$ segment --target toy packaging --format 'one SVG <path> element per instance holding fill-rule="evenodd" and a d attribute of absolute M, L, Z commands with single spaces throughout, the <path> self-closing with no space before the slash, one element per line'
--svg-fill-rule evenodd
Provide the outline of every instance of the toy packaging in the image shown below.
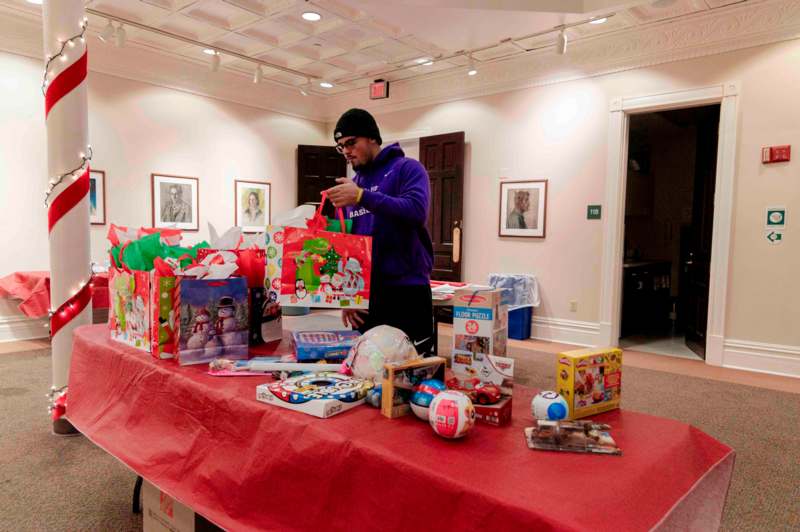
<path fill-rule="evenodd" d="M 403 362 L 388 363 L 384 365 L 381 392 L 381 413 L 388 418 L 395 418 L 408 414 L 411 410 L 409 402 L 415 386 L 424 381 L 430 379 L 443 380 L 446 361 L 443 357 L 429 357 Z"/>
<path fill-rule="evenodd" d="M 557 354 L 557 382 L 558 392 L 567 402 L 569 409 L 569 419 L 578 419 L 618 408 L 620 404 L 622 365 L 622 350 L 615 348 L 603 348 L 599 349 L 580 349 Z"/>
<path fill-rule="evenodd" d="M 298 361 L 337 360 L 343 360 L 361 335 L 358 331 L 344 330 L 342 331 L 296 331 L 292 333 L 293 344 Z"/>
<path fill-rule="evenodd" d="M 256 396 L 257 400 L 280 407 L 305 413 L 322 418 L 327 418 L 351 409 L 364 403 L 367 392 L 374 386 L 371 381 L 350 377 L 334 372 L 320 372 L 293 377 L 276 382 L 257 386 Z"/>
<path fill-rule="evenodd" d="M 476 288 L 469 287 L 456 290 L 454 297 L 453 322 L 454 354 L 481 354 L 505 357 L 507 344 L 508 307 L 503 302 L 504 289 Z"/>
<path fill-rule="evenodd" d="M 179 284 L 180 312 L 180 334 L 178 359 L 181 365 L 203 363 L 207 363 L 217 357 L 224 357 L 230 359 L 246 359 L 248 355 L 248 340 L 249 326 L 247 281 L 241 277 L 233 277 L 216 280 L 183 278 Z"/>
<path fill-rule="evenodd" d="M 483 423 L 499 426 L 507 423 L 511 420 L 513 387 L 514 359 L 478 353 L 454 353 L 452 359 L 452 368 L 448 373 L 446 383 L 449 389 L 457 390 L 469 395 L 475 407 L 476 420 Z"/>
<path fill-rule="evenodd" d="M 524 431 L 527 444 L 530 449 L 539 450 L 619 455 L 623 452 L 617 447 L 616 443 L 609 433 L 610 425 L 598 424 L 588 421 L 556 421 L 538 420 L 536 426 L 525 428 Z"/>

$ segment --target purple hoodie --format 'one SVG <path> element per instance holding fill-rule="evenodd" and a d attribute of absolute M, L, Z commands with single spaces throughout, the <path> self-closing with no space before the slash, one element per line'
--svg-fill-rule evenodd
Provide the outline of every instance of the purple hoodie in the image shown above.
<path fill-rule="evenodd" d="M 346 209 L 345 215 L 353 220 L 352 233 L 373 236 L 372 282 L 384 286 L 411 285 L 428 285 L 432 267 L 433 253 L 431 239 L 426 226 L 430 201 L 430 189 L 429 176 L 419 161 L 405 157 L 398 143 L 385 146 L 373 161 L 357 172 L 353 181 L 364 190 L 360 204 Z"/>

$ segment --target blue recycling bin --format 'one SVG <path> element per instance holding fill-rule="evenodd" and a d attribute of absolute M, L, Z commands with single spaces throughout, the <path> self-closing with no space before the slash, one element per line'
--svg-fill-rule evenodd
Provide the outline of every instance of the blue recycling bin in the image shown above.
<path fill-rule="evenodd" d="M 508 325 L 508 338 L 523 340 L 530 338 L 533 308 L 539 305 L 538 288 L 535 276 L 528 274 L 493 274 L 489 276 L 488 284 L 493 287 L 505 289 L 503 303 L 509 304 Z"/>

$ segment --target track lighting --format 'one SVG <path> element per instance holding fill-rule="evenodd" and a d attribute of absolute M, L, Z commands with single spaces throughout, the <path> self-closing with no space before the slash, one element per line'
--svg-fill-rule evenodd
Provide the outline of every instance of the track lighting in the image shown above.
<path fill-rule="evenodd" d="M 478 72 L 475 66 L 474 60 L 472 56 L 470 54 L 469 57 L 469 61 L 468 65 L 467 74 L 470 76 L 475 76 Z"/>
<path fill-rule="evenodd" d="M 98 37 L 102 42 L 110 42 L 115 33 L 115 29 L 111 21 L 111 19 L 107 19 L 107 24 L 100 33 Z"/>
<path fill-rule="evenodd" d="M 561 55 L 566 54 L 568 43 L 568 37 L 565 29 L 562 29 L 559 34 L 557 40 L 557 53 Z"/>
<path fill-rule="evenodd" d="M 116 31 L 115 37 L 116 45 L 118 48 L 124 47 L 127 39 L 127 33 L 122 24 L 120 24 Z"/>
<path fill-rule="evenodd" d="M 254 74 L 253 81 L 254 84 L 258 84 L 262 82 L 263 76 L 263 72 L 261 67 L 259 64 L 256 69 Z"/>
<path fill-rule="evenodd" d="M 220 64 L 220 57 L 219 53 L 215 51 L 214 55 L 211 58 L 210 64 L 210 68 L 212 72 L 216 72 L 219 70 Z"/>

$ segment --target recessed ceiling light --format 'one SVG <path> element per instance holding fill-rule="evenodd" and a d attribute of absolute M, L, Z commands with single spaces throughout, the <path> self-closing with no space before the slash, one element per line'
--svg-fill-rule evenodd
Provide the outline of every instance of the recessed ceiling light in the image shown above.
<path fill-rule="evenodd" d="M 218 53 L 213 49 L 207 48 L 203 50 L 204 53 L 208 55 L 215 55 Z"/>
<path fill-rule="evenodd" d="M 321 20 L 322 17 L 319 13 L 311 11 L 306 11 L 308 12 L 303 12 L 301 16 L 304 20 L 314 22 Z"/>
<path fill-rule="evenodd" d="M 333 84 L 328 82 L 322 81 L 324 82 L 320 82 L 320 87 L 328 89 L 333 87 Z"/>
<path fill-rule="evenodd" d="M 594 19 L 590 21 L 590 24 L 598 25 L 607 22 L 607 17 L 603 17 L 603 18 Z"/>
<path fill-rule="evenodd" d="M 43 0 L 27 0 L 28 3 L 37 5 L 41 5 L 43 4 Z"/>
<path fill-rule="evenodd" d="M 419 64 L 423 65 L 428 63 L 431 62 L 429 58 L 425 57 L 423 57 L 415 60 L 416 63 Z"/>
<path fill-rule="evenodd" d="M 466 73 L 470 76 L 473 76 L 477 74 L 477 70 L 473 68 Z"/>

